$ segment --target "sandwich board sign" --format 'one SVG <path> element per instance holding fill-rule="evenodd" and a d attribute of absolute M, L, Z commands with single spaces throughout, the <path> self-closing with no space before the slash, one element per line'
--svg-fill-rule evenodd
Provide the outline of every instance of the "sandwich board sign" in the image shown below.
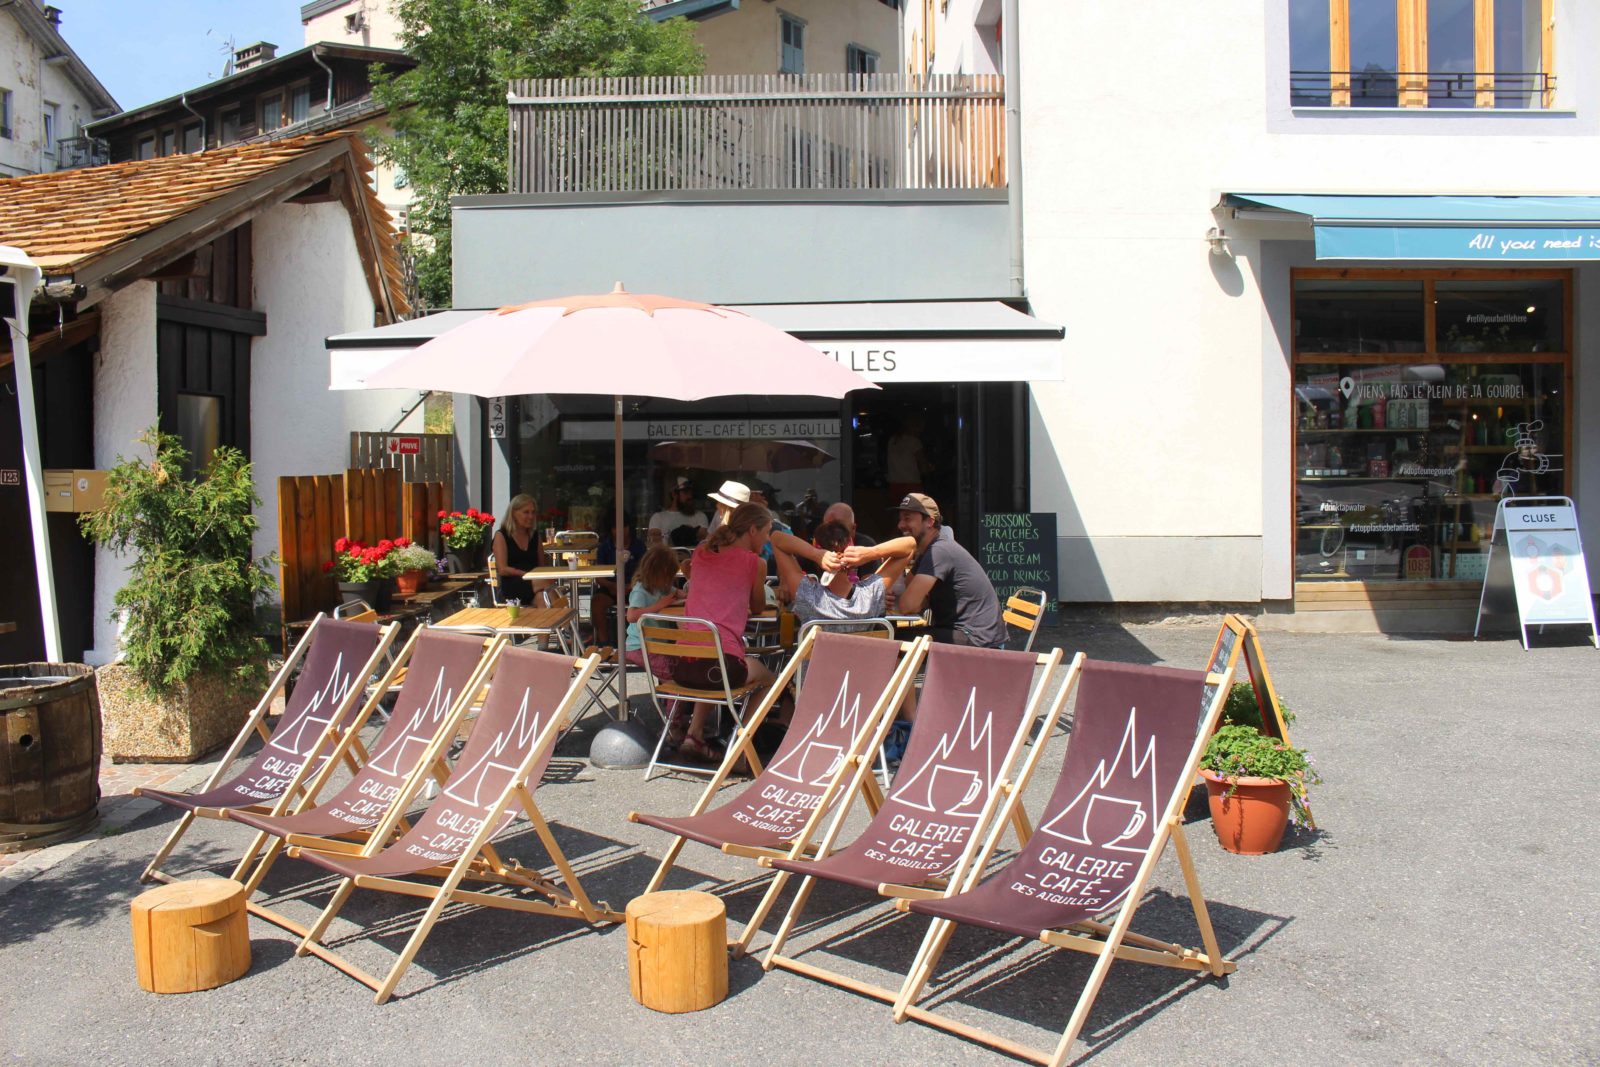
<path fill-rule="evenodd" d="M 1485 615 L 1516 611 L 1523 648 L 1528 649 L 1528 627 L 1551 625 L 1589 625 L 1592 642 L 1600 649 L 1600 641 L 1574 504 L 1568 497 L 1505 497 L 1498 501 L 1474 637 L 1479 635 Z"/>

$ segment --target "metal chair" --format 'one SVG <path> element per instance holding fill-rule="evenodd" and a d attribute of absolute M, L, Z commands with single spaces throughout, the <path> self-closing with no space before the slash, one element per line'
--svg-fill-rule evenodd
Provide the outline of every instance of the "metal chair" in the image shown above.
<path fill-rule="evenodd" d="M 1042 590 L 1030 587 L 1024 587 L 1016 590 L 1006 602 L 1002 612 L 1003 619 L 1009 628 L 1014 628 L 1026 637 L 1019 651 L 1031 651 L 1040 627 L 1048 600 L 1047 594 Z"/>
<path fill-rule="evenodd" d="M 671 657 L 675 660 L 715 661 L 721 681 L 720 688 L 699 688 L 657 678 L 652 670 L 644 670 L 653 704 L 661 723 L 661 733 L 645 771 L 647 781 L 653 777 L 658 766 L 699 774 L 715 774 L 717 767 L 663 761 L 661 756 L 672 718 L 680 702 L 711 704 L 717 708 L 719 728 L 723 708 L 731 715 L 737 729 L 743 729 L 743 711 L 751 694 L 759 688 L 757 683 L 748 682 L 736 687 L 729 684 L 727 660 L 715 625 L 708 620 L 689 616 L 646 614 L 638 621 L 646 664 L 656 655 Z"/>

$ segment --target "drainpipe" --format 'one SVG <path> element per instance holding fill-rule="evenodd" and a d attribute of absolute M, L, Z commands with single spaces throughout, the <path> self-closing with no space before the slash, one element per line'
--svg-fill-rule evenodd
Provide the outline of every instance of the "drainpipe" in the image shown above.
<path fill-rule="evenodd" d="M 193 109 L 187 102 L 187 91 L 180 95 L 180 105 L 200 120 L 200 150 L 205 152 L 207 145 L 207 123 L 204 115 Z"/>
<path fill-rule="evenodd" d="M 1021 297 L 1025 295 L 1024 272 L 1024 233 L 1020 98 L 1020 49 L 1018 24 L 1020 0 L 1004 0 L 1002 12 L 1002 36 L 1006 146 L 1006 166 L 1010 227 L 1010 296 Z"/>
<path fill-rule="evenodd" d="M 333 110 L 334 102 L 334 72 L 323 60 L 318 49 L 314 47 L 311 54 L 315 63 L 327 73 L 327 89 L 324 109 L 325 115 Z"/>

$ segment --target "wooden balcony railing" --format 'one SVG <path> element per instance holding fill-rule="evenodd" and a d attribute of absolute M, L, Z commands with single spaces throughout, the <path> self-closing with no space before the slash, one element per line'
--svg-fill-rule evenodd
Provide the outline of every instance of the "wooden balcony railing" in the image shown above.
<path fill-rule="evenodd" d="M 510 188 L 517 193 L 582 193 L 699 190 L 826 190 L 992 189 L 1006 186 L 1002 78 L 998 76 L 827 75 L 724 76 L 513 81 L 510 91 Z"/>

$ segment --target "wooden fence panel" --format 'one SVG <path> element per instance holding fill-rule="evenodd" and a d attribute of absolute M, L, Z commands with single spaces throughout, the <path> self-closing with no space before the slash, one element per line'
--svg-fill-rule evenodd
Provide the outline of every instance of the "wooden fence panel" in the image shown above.
<path fill-rule="evenodd" d="M 442 555 L 437 516 L 439 511 L 448 509 L 448 496 L 446 483 L 439 481 L 407 482 L 403 484 L 402 533 L 416 543 L 424 546 L 437 555 Z"/>
<path fill-rule="evenodd" d="M 356 469 L 399 468 L 404 482 L 442 481 L 448 484 L 452 481 L 454 436 L 447 433 L 419 433 L 413 434 L 351 431 L 350 467 Z"/>
<path fill-rule="evenodd" d="M 348 470 L 344 476 L 345 535 L 370 545 L 399 534 L 401 527 L 400 493 L 401 475 L 399 470 L 398 469 Z"/>
<path fill-rule="evenodd" d="M 280 582 L 284 619 L 290 621 L 303 619 L 337 604 L 336 584 L 332 575 L 324 572 L 323 564 L 333 556 L 333 543 L 345 528 L 344 477 L 340 475 L 281 477 L 278 481 Z"/>

